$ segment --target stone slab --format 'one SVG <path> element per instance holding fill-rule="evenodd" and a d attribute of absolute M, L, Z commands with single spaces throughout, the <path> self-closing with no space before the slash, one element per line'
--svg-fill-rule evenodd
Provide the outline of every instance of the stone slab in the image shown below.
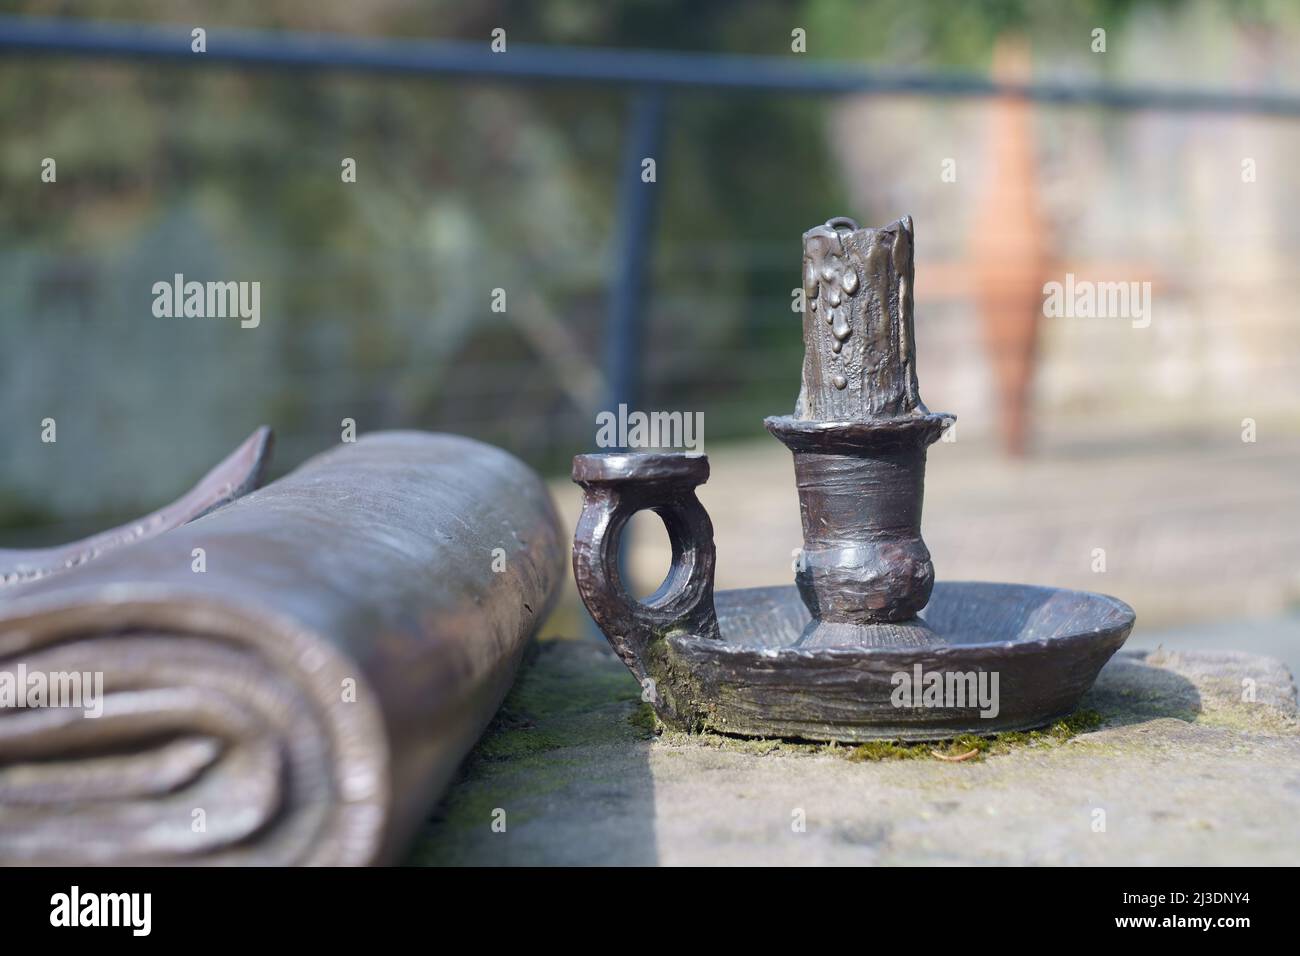
<path fill-rule="evenodd" d="M 1101 726 L 1064 741 L 1044 737 L 957 764 L 932 758 L 855 762 L 846 748 L 653 733 L 636 684 L 608 650 L 592 640 L 543 641 L 490 733 L 486 736 L 411 854 L 413 864 L 788 864 L 1295 864 L 1300 861 L 1300 723 L 1292 674 L 1274 659 L 1238 652 L 1122 652 L 1108 664 L 1082 705 L 1100 714 Z"/>

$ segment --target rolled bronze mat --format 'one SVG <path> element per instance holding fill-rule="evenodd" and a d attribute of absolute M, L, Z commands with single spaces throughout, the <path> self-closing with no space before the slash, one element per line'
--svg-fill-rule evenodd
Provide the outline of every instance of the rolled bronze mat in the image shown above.
<path fill-rule="evenodd" d="M 8 674 L 10 701 L 0 709 L 0 864 L 369 864 L 395 861 L 497 708 L 513 677 L 524 647 L 556 595 L 565 553 L 553 504 L 537 474 L 502 450 L 455 436 L 396 432 L 373 434 L 320 455 L 277 482 L 159 536 L 110 551 L 72 570 L 0 592 L 0 702 Z M 35 693 L 42 676 L 48 684 L 45 706 Z"/>

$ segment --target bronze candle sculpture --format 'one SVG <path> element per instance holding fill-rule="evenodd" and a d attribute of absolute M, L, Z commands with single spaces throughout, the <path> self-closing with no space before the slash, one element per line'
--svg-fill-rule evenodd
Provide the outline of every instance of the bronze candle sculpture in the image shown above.
<path fill-rule="evenodd" d="M 583 455 L 574 459 L 573 477 L 585 490 L 584 506 L 574 541 L 574 569 L 580 595 L 615 650 L 645 687 L 660 719 L 671 726 L 761 736 L 823 740 L 940 739 L 964 732 L 988 733 L 1041 726 L 1070 713 L 1132 628 L 1135 615 L 1126 604 L 1108 596 L 1052 588 L 973 582 L 935 584 L 933 564 L 919 532 L 926 450 L 955 419 L 926 409 L 918 391 L 913 308 L 913 226 L 909 217 L 876 230 L 837 218 L 804 234 L 804 367 L 794 415 L 768 418 L 765 426 L 793 452 L 805 542 L 794 585 L 713 593 L 714 550 L 711 524 L 694 491 L 709 475 L 704 456 L 656 452 Z M 672 567 L 661 589 L 643 602 L 630 597 L 618 568 L 619 541 L 628 518 L 646 508 L 662 516 L 672 544 Z"/>

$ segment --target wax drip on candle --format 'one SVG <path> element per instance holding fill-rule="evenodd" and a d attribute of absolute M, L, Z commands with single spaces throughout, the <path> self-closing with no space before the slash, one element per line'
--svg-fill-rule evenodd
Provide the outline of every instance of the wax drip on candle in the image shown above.
<path fill-rule="evenodd" d="M 843 246 L 836 235 L 836 243 L 827 242 L 811 245 L 805 266 L 804 289 L 809 310 L 822 312 L 833 336 L 831 347 L 833 353 L 838 356 L 842 353 L 844 344 L 852 334 L 851 308 L 846 299 L 857 292 L 859 285 L 858 276 L 852 265 L 845 261 Z M 831 378 L 835 387 L 842 390 L 847 386 L 847 379 L 842 372 L 835 372 Z"/>

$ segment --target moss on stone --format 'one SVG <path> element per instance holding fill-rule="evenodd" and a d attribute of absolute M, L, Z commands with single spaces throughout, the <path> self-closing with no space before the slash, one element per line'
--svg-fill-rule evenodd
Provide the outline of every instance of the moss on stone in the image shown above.
<path fill-rule="evenodd" d="M 659 723 L 652 706 L 648 703 L 642 702 L 627 718 L 627 722 L 643 734 L 646 739 L 654 737 L 658 731 Z"/>
<path fill-rule="evenodd" d="M 489 727 L 458 773 L 457 779 L 412 850 L 409 861 L 417 866 L 464 862 L 457 855 L 467 842 L 449 838 L 451 834 L 489 829 L 496 808 L 506 809 L 511 827 L 527 822 L 541 797 L 562 792 L 578 775 L 591 779 L 590 770 L 569 757 L 569 748 L 640 743 L 653 734 L 653 711 L 648 735 L 643 714 L 650 708 L 640 702 L 641 687 L 620 662 L 602 648 L 565 638 L 537 641 L 528 651 L 515 683 Z"/>
<path fill-rule="evenodd" d="M 660 739 L 670 746 L 705 746 L 732 752 L 748 753 L 759 756 L 776 753 L 832 756 L 854 762 L 867 762 L 917 759 L 940 760 L 962 757 L 975 751 L 966 761 L 976 761 L 988 756 L 1008 753 L 1018 748 L 1058 744 L 1099 727 L 1105 722 L 1096 710 L 1081 709 L 1047 727 L 1036 730 L 988 735 L 964 734 L 947 740 L 915 742 L 891 740 L 870 741 L 855 745 L 777 739 L 736 737 L 707 731 L 698 732 L 666 731 Z"/>
<path fill-rule="evenodd" d="M 963 757 L 973 762 L 988 756 L 1009 753 L 1019 748 L 1063 743 L 1080 734 L 1099 728 L 1104 722 L 1102 717 L 1096 710 L 1080 709 L 1045 728 L 1027 731 L 1012 731 L 991 735 L 964 734 L 945 741 L 916 743 L 885 741 L 869 742 L 852 748 L 843 756 L 852 761 L 915 759 L 950 760 Z"/>
<path fill-rule="evenodd" d="M 904 744 L 894 741 L 870 741 L 848 749 L 843 755 L 845 759 L 854 762 L 866 762 L 914 759 L 927 755 L 924 749 L 925 745 L 917 744 Z"/>
<path fill-rule="evenodd" d="M 661 634 L 647 646 L 644 661 L 647 671 L 655 681 L 661 709 L 671 723 L 689 728 L 690 733 L 703 731 L 713 712 L 715 704 L 699 685 L 698 676 L 679 659 L 670 641 Z"/>
<path fill-rule="evenodd" d="M 515 727 L 504 726 L 499 720 L 480 743 L 476 753 L 479 758 L 490 760 L 508 760 L 529 754 L 546 752 L 563 746 L 562 741 L 553 735 L 527 724 Z"/>
<path fill-rule="evenodd" d="M 1300 728 L 1300 719 L 1265 703 L 1232 701 L 1226 703 L 1220 700 L 1207 704 L 1195 717 L 1194 722 L 1201 725 L 1236 731 L 1281 734 L 1296 733 Z"/>

